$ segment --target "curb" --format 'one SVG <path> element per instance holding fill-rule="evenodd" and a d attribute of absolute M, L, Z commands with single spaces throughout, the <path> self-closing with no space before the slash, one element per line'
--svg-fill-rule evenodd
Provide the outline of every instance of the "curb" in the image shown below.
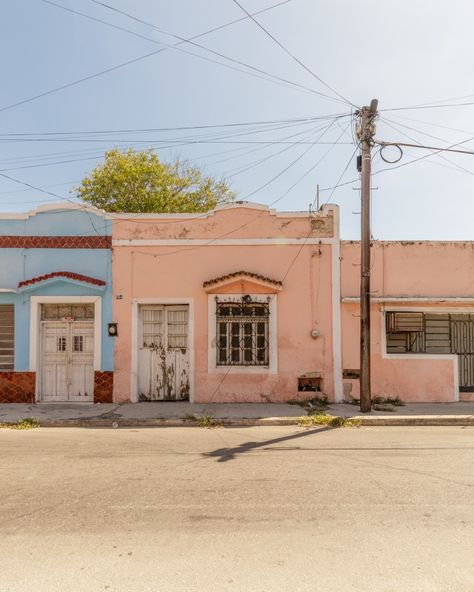
<path fill-rule="evenodd" d="M 160 427 L 199 427 L 197 423 L 189 420 L 174 418 L 96 418 L 90 419 L 79 418 L 75 419 L 51 420 L 37 420 L 40 427 L 65 428 L 70 427 L 93 428 Z M 474 426 L 474 415 L 433 415 L 429 416 L 354 416 L 345 419 L 354 419 L 358 421 L 360 426 L 372 427 L 379 426 Z M 271 417 L 267 418 L 214 418 L 216 422 L 216 427 L 288 426 L 299 426 L 299 418 L 293 417 Z M 12 425 L 16 422 L 2 422 Z"/>
<path fill-rule="evenodd" d="M 398 416 L 394 417 L 380 416 L 356 416 L 353 418 L 359 420 L 361 426 L 474 426 L 474 415 L 427 415 L 425 416 Z"/>

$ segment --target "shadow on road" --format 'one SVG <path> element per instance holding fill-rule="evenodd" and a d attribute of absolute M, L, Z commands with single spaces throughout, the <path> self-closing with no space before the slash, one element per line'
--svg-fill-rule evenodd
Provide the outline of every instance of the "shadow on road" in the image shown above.
<path fill-rule="evenodd" d="M 259 442 L 245 442 L 236 447 L 230 448 L 222 448 L 209 452 L 203 453 L 203 457 L 212 457 L 217 458 L 217 462 L 225 462 L 235 459 L 237 455 L 245 453 L 258 448 L 266 447 L 270 445 L 288 441 L 331 430 L 337 428 L 326 426 L 299 432 L 293 434 Z"/>

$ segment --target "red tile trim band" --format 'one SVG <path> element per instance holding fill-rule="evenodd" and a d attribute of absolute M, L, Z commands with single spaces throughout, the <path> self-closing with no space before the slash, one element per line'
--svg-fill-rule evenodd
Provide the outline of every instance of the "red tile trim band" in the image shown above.
<path fill-rule="evenodd" d="M 30 236 L 6 235 L 0 237 L 0 248 L 39 248 L 84 249 L 107 249 L 112 247 L 112 236 Z"/>

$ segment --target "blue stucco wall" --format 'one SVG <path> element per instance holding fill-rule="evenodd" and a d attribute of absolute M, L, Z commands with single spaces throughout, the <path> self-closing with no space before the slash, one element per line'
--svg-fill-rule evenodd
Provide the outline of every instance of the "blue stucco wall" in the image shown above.
<path fill-rule="evenodd" d="M 111 249 L 34 249 L 0 248 L 0 289 L 8 289 L 17 290 L 19 282 L 57 271 L 73 272 L 102 280 L 106 283 L 105 288 L 83 285 L 69 281 L 58 281 L 30 286 L 26 293 L 0 292 L 0 304 L 14 303 L 15 307 L 15 371 L 29 371 L 29 346 L 30 296 L 102 296 L 102 332 L 101 371 L 113 370 L 113 357 L 114 339 L 107 335 L 107 324 L 112 321 L 111 262 Z M 95 212 L 62 208 L 57 210 L 48 210 L 20 219 L 0 218 L 0 236 L 10 235 L 21 236 L 84 236 L 111 235 L 111 222 Z"/>
<path fill-rule="evenodd" d="M 112 226 L 110 221 L 90 210 L 61 208 L 56 210 L 50 209 L 43 211 L 34 211 L 24 215 L 20 214 L 18 219 L 14 219 L 10 216 L 2 218 L 0 213 L 0 235 L 17 235 L 22 236 L 26 235 L 39 236 L 80 236 L 111 235 Z"/>

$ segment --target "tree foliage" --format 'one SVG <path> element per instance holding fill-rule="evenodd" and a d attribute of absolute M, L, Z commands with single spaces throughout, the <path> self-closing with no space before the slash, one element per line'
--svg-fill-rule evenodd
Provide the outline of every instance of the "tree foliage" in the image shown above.
<path fill-rule="evenodd" d="M 165 213 L 184 213 L 203 212 L 213 209 L 217 204 L 232 201 L 234 196 L 224 179 L 218 180 L 205 175 L 201 169 L 178 159 L 171 163 L 161 162 L 155 153 L 150 150 L 136 151 L 129 149 L 125 152 L 115 149 L 105 152 L 105 160 L 84 177 L 79 187 L 75 189 L 77 196 L 85 202 L 101 209 L 111 212 L 142 213 L 160 212 Z"/>

